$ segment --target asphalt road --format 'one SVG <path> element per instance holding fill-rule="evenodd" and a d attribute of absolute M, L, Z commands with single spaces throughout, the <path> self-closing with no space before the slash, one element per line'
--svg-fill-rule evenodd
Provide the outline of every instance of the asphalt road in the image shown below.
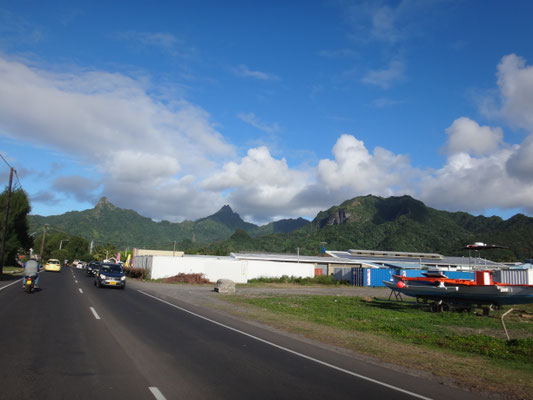
<path fill-rule="evenodd" d="M 84 271 L 67 268 L 60 273 L 42 272 L 40 280 L 41 291 L 31 294 L 23 293 L 20 280 L 6 288 L 7 282 L 0 282 L 0 399 L 155 399 L 326 399 L 474 399 L 475 395 L 439 383 L 378 366 L 246 323 L 159 293 L 154 285 L 146 286 L 130 281 L 125 290 L 96 288 Z"/>

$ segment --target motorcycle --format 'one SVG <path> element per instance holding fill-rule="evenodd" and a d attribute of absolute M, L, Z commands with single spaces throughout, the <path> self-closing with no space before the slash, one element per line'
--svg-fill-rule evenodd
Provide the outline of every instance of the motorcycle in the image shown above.
<path fill-rule="evenodd" d="M 27 293 L 33 293 L 35 290 L 35 283 L 36 277 L 34 276 L 25 276 L 24 279 L 24 291 Z"/>

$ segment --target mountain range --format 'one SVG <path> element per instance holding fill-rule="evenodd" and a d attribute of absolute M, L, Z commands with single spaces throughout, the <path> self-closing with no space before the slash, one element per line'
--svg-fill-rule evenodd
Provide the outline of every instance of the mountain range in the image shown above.
<path fill-rule="evenodd" d="M 120 247 L 164 247 L 170 243 L 186 241 L 199 244 L 203 244 L 228 238 L 238 229 L 242 229 L 252 236 L 258 236 L 286 232 L 290 232 L 309 224 L 308 220 L 302 218 L 294 219 L 284 219 L 261 226 L 246 222 L 226 204 L 218 212 L 210 216 L 193 221 L 186 221 L 179 223 L 172 223 L 168 221 L 156 222 L 129 209 L 122 209 L 112 204 L 107 198 L 103 196 L 94 208 L 82 211 L 73 211 L 60 215 L 49 216 L 29 215 L 30 231 L 41 231 L 46 223 L 51 231 L 62 232 L 71 235 L 76 235 L 100 243 L 110 243 Z"/>
<path fill-rule="evenodd" d="M 327 248 L 332 250 L 363 249 L 427 252 L 435 252 L 448 255 L 468 255 L 464 245 L 475 242 L 483 242 L 507 247 L 483 255 L 490 259 L 502 261 L 514 261 L 530 258 L 533 253 L 533 218 L 518 214 L 507 220 L 497 217 L 474 216 L 464 212 L 448 212 L 427 207 L 424 203 L 409 196 L 383 198 L 369 195 L 353 198 L 320 213 L 311 221 L 302 218 L 281 220 L 261 226 L 246 222 L 227 205 L 211 216 L 193 221 L 174 223 L 166 221 L 156 222 L 140 215 L 134 211 L 118 208 L 103 197 L 93 209 L 46 217 L 35 215 L 29 215 L 30 229 L 34 231 L 41 230 L 46 223 L 52 229 L 71 235 L 77 235 L 99 243 L 110 243 L 120 248 L 143 247 L 170 249 L 175 245 L 188 253 L 197 253 L 226 255 L 233 251 L 252 251 L 285 252 L 315 255 L 320 252 L 321 242 L 325 242 Z"/>

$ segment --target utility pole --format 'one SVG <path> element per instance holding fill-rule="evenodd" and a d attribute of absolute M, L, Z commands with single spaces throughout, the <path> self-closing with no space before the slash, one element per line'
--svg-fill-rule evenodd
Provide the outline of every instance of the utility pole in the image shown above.
<path fill-rule="evenodd" d="M 0 275 L 3 274 L 4 257 L 5 249 L 5 245 L 7 233 L 8 218 L 10 203 L 11 192 L 12 188 L 12 184 L 14 169 L 12 166 L 10 170 L 10 175 L 7 196 L 6 207 L 4 219 L 3 229 L 3 233 L 0 251 Z"/>
<path fill-rule="evenodd" d="M 48 226 L 48 224 L 45 224 L 44 228 L 43 237 L 41 243 L 40 251 L 39 256 L 39 261 L 41 264 L 42 260 L 42 257 L 44 246 L 46 234 Z"/>
<path fill-rule="evenodd" d="M 176 241 L 174 241 L 173 254 L 174 257 L 175 255 L 176 245 Z"/>

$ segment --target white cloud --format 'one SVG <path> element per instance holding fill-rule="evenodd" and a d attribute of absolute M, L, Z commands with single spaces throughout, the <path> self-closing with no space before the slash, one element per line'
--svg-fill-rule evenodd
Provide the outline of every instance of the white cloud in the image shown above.
<path fill-rule="evenodd" d="M 510 175 L 528 184 L 533 183 L 533 133 L 524 140 L 520 146 L 517 146 L 516 150 L 510 157 L 507 162 L 507 170 Z"/>
<path fill-rule="evenodd" d="M 194 53 L 194 49 L 186 46 L 183 40 L 170 33 L 162 32 L 149 32 L 125 31 L 117 34 L 118 38 L 126 42 L 131 46 L 139 46 L 157 48 L 173 56 L 190 56 Z"/>
<path fill-rule="evenodd" d="M 408 156 L 401 155 L 395 155 L 391 152 L 383 148 L 377 147 L 372 154 L 368 151 L 363 142 L 350 135 L 345 134 L 339 138 L 333 149 L 334 160 L 324 159 L 319 162 L 317 170 L 320 183 L 329 189 L 336 190 L 350 188 L 352 193 L 363 194 L 390 195 L 394 194 L 397 188 L 407 189 L 408 183 L 416 172 L 409 164 Z"/>
<path fill-rule="evenodd" d="M 210 121 L 209 114 L 204 110 L 182 99 L 164 103 L 148 93 L 151 89 L 146 79 L 136 79 L 119 74 L 96 71 L 53 73 L 0 57 L 0 133 L 22 142 L 37 144 L 86 161 L 88 166 L 93 166 L 106 176 L 106 190 L 112 189 L 115 197 L 108 195 L 111 200 L 124 205 L 137 204 L 138 199 L 131 198 L 127 191 L 117 191 L 112 188 L 132 186 L 139 197 L 139 183 L 143 182 L 142 190 L 159 204 L 145 214 L 156 217 L 160 210 L 174 208 L 175 219 L 193 216 L 204 216 L 217 204 L 211 197 L 209 205 L 199 200 L 197 209 L 189 215 L 181 212 L 190 207 L 168 197 L 168 193 L 182 192 L 184 186 L 183 177 L 194 175 L 197 180 L 210 175 L 219 162 L 235 157 L 235 148 L 226 142 Z M 188 182 L 186 186 L 188 195 L 197 183 Z M 189 201 L 186 195 L 181 197 L 183 203 Z M 167 192 L 158 191 L 163 186 Z"/>
<path fill-rule="evenodd" d="M 379 86 L 384 89 L 390 88 L 393 84 L 397 82 L 405 79 L 405 65 L 402 61 L 398 60 L 392 60 L 387 68 L 380 70 L 371 70 L 362 78 L 362 82 L 368 84 Z"/>
<path fill-rule="evenodd" d="M 65 193 L 74 196 L 78 201 L 83 202 L 92 201 L 97 200 L 93 197 L 91 198 L 92 191 L 96 189 L 99 185 L 99 183 L 91 179 L 86 178 L 82 176 L 73 175 L 71 176 L 60 176 L 54 179 L 53 184 L 53 189 L 59 192 Z"/>
<path fill-rule="evenodd" d="M 533 65 L 527 66 L 525 59 L 514 54 L 509 54 L 502 58 L 497 68 L 497 79 L 498 88 L 493 90 L 487 91 L 486 95 L 476 96 L 481 112 L 489 118 L 501 120 L 513 127 L 518 127 L 524 129 L 529 133 L 533 131 L 533 113 L 531 112 L 533 101 Z"/>
<path fill-rule="evenodd" d="M 445 130 L 448 137 L 446 147 L 447 154 L 466 153 L 476 155 L 480 155 L 491 154 L 499 147 L 503 140 L 503 132 L 501 128 L 491 128 L 487 126 L 481 126 L 476 122 L 466 117 L 462 117 L 455 120 L 451 126 Z"/>
<path fill-rule="evenodd" d="M 502 58 L 501 62 L 498 66 L 498 84 L 502 98 L 501 114 L 510 122 L 529 131 L 533 131 L 533 66 L 526 66 L 525 59 L 514 54 L 510 54 Z"/>
<path fill-rule="evenodd" d="M 402 100 L 397 100 L 386 98 L 379 98 L 372 101 L 372 105 L 378 108 L 382 108 L 394 106 L 403 104 L 406 102 Z"/>
<path fill-rule="evenodd" d="M 475 144 L 460 146 L 451 146 L 448 142 L 449 155 L 444 166 L 438 170 L 425 174 L 420 180 L 417 192 L 420 199 L 433 207 L 454 211 L 465 211 L 480 213 L 487 209 L 520 209 L 533 211 L 533 185 L 523 183 L 531 183 L 531 177 L 533 173 L 533 164 L 529 159 L 533 151 L 533 138 L 529 137 L 520 145 L 509 145 L 502 141 L 500 128 L 480 127 L 476 122 L 462 118 L 455 121 L 447 130 L 448 134 L 461 136 L 460 129 L 463 129 L 464 136 L 460 140 L 482 136 L 489 136 L 489 140 L 484 145 L 483 152 Z M 452 151 L 454 147 L 458 147 L 457 151 Z"/>
<path fill-rule="evenodd" d="M 260 80 L 269 81 L 277 81 L 281 79 L 277 75 L 256 70 L 251 70 L 247 65 L 242 64 L 233 69 L 234 73 L 238 76 L 246 78 L 252 78 Z"/>
<path fill-rule="evenodd" d="M 254 113 L 239 113 L 237 116 L 238 118 L 256 128 L 267 133 L 274 133 L 279 131 L 279 127 L 278 123 L 270 124 L 260 120 Z"/>
<path fill-rule="evenodd" d="M 316 165 L 291 167 L 285 158 L 274 158 L 267 146 L 249 149 L 245 156 L 238 158 L 234 146 L 226 142 L 214 126 L 207 111 L 182 99 L 163 101 L 151 94 L 150 80 L 99 71 L 53 73 L 0 57 L 0 133 L 19 142 L 51 148 L 57 152 L 84 160 L 83 167 L 95 169 L 99 173 L 91 180 L 73 178 L 75 173 L 60 171 L 65 176 L 48 185 L 74 197 L 99 190 L 120 207 L 133 209 L 146 216 L 174 221 L 203 217 L 215 211 L 223 204 L 229 204 L 243 216 L 259 222 L 281 217 L 313 216 L 319 211 L 358 195 L 372 194 L 384 196 L 410 194 L 437 208 L 478 212 L 491 208 L 533 210 L 533 161 L 533 134 L 518 145 L 506 144 L 503 128 L 484 126 L 466 117 L 457 118 L 446 130 L 447 140 L 444 146 L 447 158 L 443 166 L 434 170 L 421 170 L 412 166 L 409 157 L 381 147 L 368 149 L 363 141 L 351 135 L 340 135 L 332 150 L 332 157 L 320 160 Z M 508 117 L 527 126 L 527 114 L 522 107 L 533 92 L 533 88 L 528 86 L 529 68 L 509 58 L 504 76 L 512 81 L 523 84 L 525 90 L 501 90 L 509 101 L 501 108 Z M 266 124 L 253 113 L 238 115 L 242 120 L 266 131 L 277 129 L 277 125 Z M 38 190 L 34 199 L 48 203 L 56 198 Z"/>
<path fill-rule="evenodd" d="M 115 180 L 136 185 L 141 185 L 150 184 L 159 180 L 172 179 L 179 172 L 180 168 L 178 161 L 174 158 L 170 156 L 151 153 L 143 153 L 142 151 L 122 150 L 119 149 L 112 157 L 105 161 L 104 166 L 104 172 L 108 174 Z"/>
<path fill-rule="evenodd" d="M 248 151 L 246 156 L 238 162 L 230 162 L 225 164 L 221 172 L 215 174 L 204 181 L 204 187 L 209 190 L 216 191 L 230 191 L 227 197 L 228 202 L 238 210 L 242 215 L 251 217 L 257 220 L 263 220 L 273 215 L 294 216 L 299 211 L 291 201 L 305 188 L 309 181 L 309 173 L 289 168 L 285 159 L 278 160 L 272 157 L 268 149 L 263 146 Z"/>

